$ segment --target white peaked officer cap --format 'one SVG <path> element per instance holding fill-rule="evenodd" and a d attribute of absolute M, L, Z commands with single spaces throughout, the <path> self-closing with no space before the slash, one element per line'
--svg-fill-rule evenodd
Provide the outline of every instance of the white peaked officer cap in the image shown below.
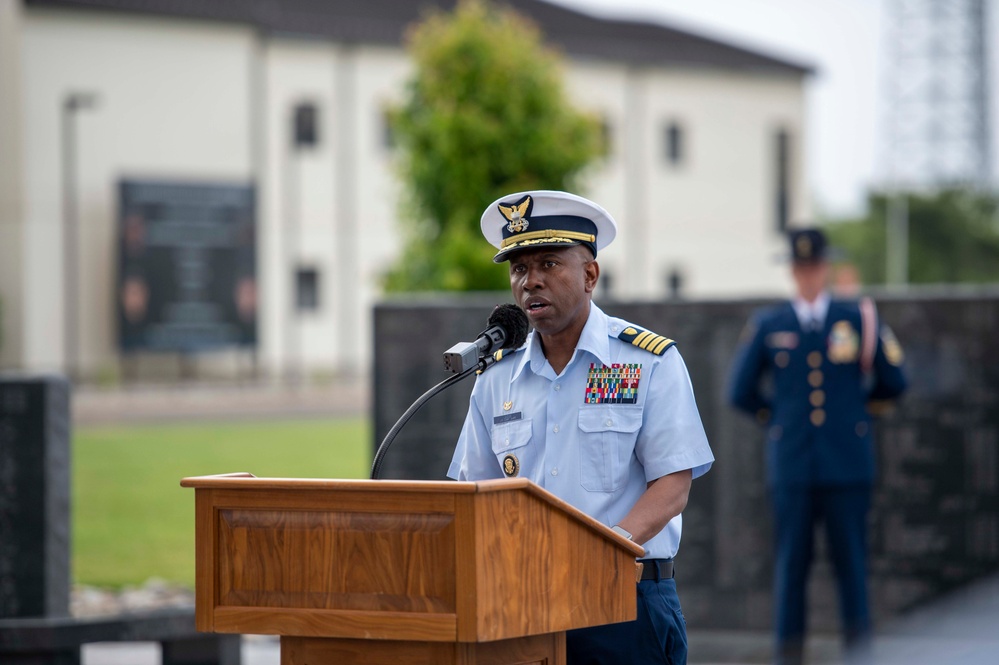
<path fill-rule="evenodd" d="M 549 246 L 562 246 L 584 245 L 596 256 L 598 251 L 609 245 L 616 235 L 617 223 L 606 210 L 592 201 L 567 192 L 550 190 L 534 190 L 507 195 L 490 204 L 483 213 L 480 223 L 482 232 L 488 242 L 500 250 L 492 259 L 498 263 L 508 260 L 510 253 L 518 250 Z"/>

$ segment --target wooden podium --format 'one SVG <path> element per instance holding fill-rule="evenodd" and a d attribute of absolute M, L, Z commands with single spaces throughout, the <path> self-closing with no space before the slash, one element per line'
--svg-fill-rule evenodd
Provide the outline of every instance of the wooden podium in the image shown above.
<path fill-rule="evenodd" d="M 483 482 L 367 481 L 256 478 L 247 473 L 185 478 L 180 484 L 196 490 L 196 623 L 198 631 L 281 635 L 281 665 L 416 663 L 431 665 L 565 665 L 565 630 L 635 619 L 637 557 L 643 549 L 524 478 Z"/>

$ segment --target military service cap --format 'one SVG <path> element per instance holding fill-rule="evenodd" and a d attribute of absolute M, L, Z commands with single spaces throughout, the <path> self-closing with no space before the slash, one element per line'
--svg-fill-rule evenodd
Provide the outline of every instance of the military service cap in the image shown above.
<path fill-rule="evenodd" d="M 562 191 L 537 190 L 517 193 L 502 197 L 488 206 L 481 217 L 480 226 L 486 240 L 499 249 L 493 260 L 498 263 L 508 260 L 510 253 L 516 250 L 548 246 L 566 247 L 583 244 L 596 256 L 598 250 L 607 246 L 616 236 L 616 223 L 609 213 L 600 206 L 582 197 Z"/>
<path fill-rule="evenodd" d="M 819 229 L 815 228 L 793 230 L 788 233 L 791 249 L 791 258 L 793 262 L 802 263 L 816 263 L 827 258 L 828 245 L 825 234 Z"/>

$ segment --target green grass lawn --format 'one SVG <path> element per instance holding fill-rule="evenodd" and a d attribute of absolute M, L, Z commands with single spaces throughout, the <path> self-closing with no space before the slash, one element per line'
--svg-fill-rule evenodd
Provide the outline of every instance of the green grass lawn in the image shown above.
<path fill-rule="evenodd" d="M 74 582 L 107 587 L 141 584 L 152 576 L 194 587 L 194 490 L 178 486 L 182 477 L 244 471 L 263 477 L 330 478 L 367 478 L 370 470 L 371 436 L 368 420 L 360 419 L 156 425 L 78 428 L 74 434 L 72 493 L 73 544 L 72 561 Z"/>

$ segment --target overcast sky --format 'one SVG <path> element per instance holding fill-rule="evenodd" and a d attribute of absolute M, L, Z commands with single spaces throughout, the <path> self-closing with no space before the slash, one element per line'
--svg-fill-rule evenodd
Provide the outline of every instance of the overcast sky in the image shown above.
<path fill-rule="evenodd" d="M 829 217 L 862 212 L 867 188 L 885 179 L 884 145 L 879 143 L 877 130 L 883 125 L 883 113 L 887 100 L 879 95 L 879 84 L 885 75 L 884 26 L 882 19 L 882 0 L 548 0 L 607 16 L 656 20 L 703 35 L 813 66 L 818 71 L 807 84 L 806 170 L 814 210 Z"/>

